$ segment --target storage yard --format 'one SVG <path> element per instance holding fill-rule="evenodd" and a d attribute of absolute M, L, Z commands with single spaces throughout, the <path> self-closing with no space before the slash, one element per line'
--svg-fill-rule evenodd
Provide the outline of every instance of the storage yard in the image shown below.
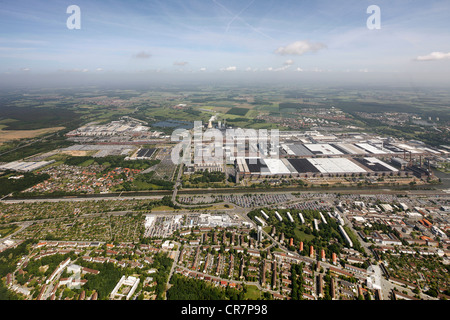
<path fill-rule="evenodd" d="M 117 156 L 122 155 L 127 155 L 136 150 L 137 148 L 133 146 L 127 145 L 112 145 L 90 144 L 78 144 L 62 149 L 60 152 L 76 156 L 78 152 L 85 152 L 85 154 L 92 153 L 92 157 L 104 157 L 113 155 Z"/>

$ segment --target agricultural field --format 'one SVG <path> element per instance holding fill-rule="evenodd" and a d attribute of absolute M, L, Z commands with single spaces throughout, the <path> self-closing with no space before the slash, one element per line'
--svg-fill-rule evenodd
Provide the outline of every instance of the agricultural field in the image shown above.
<path fill-rule="evenodd" d="M 39 129 L 31 130 L 6 130 L 0 129 L 0 144 L 1 144 L 8 141 L 26 139 L 33 138 L 52 133 L 65 129 L 65 127 L 54 127 L 52 128 Z"/>

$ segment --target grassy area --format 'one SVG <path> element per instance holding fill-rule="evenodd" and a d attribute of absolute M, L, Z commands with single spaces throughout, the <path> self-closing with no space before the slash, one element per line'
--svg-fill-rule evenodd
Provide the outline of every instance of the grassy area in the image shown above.
<path fill-rule="evenodd" d="M 35 138 L 32 144 L 28 145 L 15 141 L 4 143 L 2 146 L 1 151 L 4 152 L 0 157 L 0 162 L 7 162 L 14 161 L 34 155 L 43 152 L 48 152 L 56 149 L 70 146 L 73 143 L 67 141 L 64 136 L 56 135 L 41 141 L 36 141 L 39 140 Z"/>
<path fill-rule="evenodd" d="M 8 236 L 13 233 L 20 228 L 16 225 L 9 225 L 7 226 L 0 227 L 0 238 L 3 238 Z"/>
<path fill-rule="evenodd" d="M 218 204 L 214 205 L 211 207 L 207 207 L 210 208 L 212 210 L 219 210 L 228 209 L 232 209 L 235 207 L 232 205 L 228 205 L 228 206 L 227 208 L 225 204 Z"/>
<path fill-rule="evenodd" d="M 22 173 L 23 177 L 18 179 L 9 179 L 10 177 L 15 175 L 15 173 L 7 172 L 2 176 L 0 178 L 0 195 L 3 196 L 12 193 L 17 193 L 45 180 L 49 179 L 50 176 L 46 174 L 36 174 L 28 172 Z"/>
<path fill-rule="evenodd" d="M 184 175 L 182 178 L 182 184 L 184 188 L 193 188 L 222 187 L 227 187 L 225 181 L 226 175 L 222 172 L 198 171 L 194 173 L 189 175 Z"/>
<path fill-rule="evenodd" d="M 256 300 L 260 298 L 261 296 L 261 292 L 258 288 L 257 286 L 251 285 L 249 286 L 247 286 L 247 291 L 244 296 L 244 300 Z"/>
<path fill-rule="evenodd" d="M 8 141 L 16 140 L 33 138 L 41 136 L 47 134 L 59 131 L 65 129 L 65 127 L 51 127 L 53 128 L 49 128 L 30 130 L 0 130 L 0 143 L 2 143 Z"/>
<path fill-rule="evenodd" d="M 314 239 L 314 235 L 310 234 L 306 234 L 306 233 L 298 229 L 296 229 L 295 228 L 294 233 L 297 237 L 303 241 L 309 241 L 313 239 Z"/>
<path fill-rule="evenodd" d="M 167 206 L 163 206 L 165 205 L 161 206 L 160 206 L 152 208 L 152 211 L 174 211 L 175 209 L 171 207 Z"/>
<path fill-rule="evenodd" d="M 234 107 L 227 111 L 227 114 L 231 114 L 241 116 L 245 116 L 249 110 L 249 109 L 246 108 Z"/>
<path fill-rule="evenodd" d="M 84 167 L 86 167 L 94 163 L 96 161 L 93 159 L 89 159 L 91 160 L 87 160 L 80 164 L 79 166 Z"/>

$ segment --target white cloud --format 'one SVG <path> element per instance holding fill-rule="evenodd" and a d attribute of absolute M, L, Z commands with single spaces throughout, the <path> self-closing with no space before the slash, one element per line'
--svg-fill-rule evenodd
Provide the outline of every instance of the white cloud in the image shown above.
<path fill-rule="evenodd" d="M 267 71 L 273 71 L 275 72 L 287 70 L 287 69 L 291 67 L 288 65 L 284 65 L 286 66 L 279 67 L 277 68 L 269 67 L 266 69 L 264 70 Z"/>
<path fill-rule="evenodd" d="M 284 64 L 285 65 L 290 66 L 288 65 L 293 65 L 294 63 L 295 62 L 291 59 L 289 59 L 285 61 Z"/>
<path fill-rule="evenodd" d="M 221 67 L 220 71 L 236 71 L 237 69 L 237 67 L 235 66 L 228 66 L 230 67 L 222 68 Z"/>
<path fill-rule="evenodd" d="M 421 61 L 428 61 L 443 60 L 450 59 L 450 51 L 449 53 L 439 52 L 433 52 L 429 54 L 424 56 L 419 56 L 414 60 Z"/>
<path fill-rule="evenodd" d="M 287 45 L 288 46 L 280 47 L 274 51 L 276 52 L 275 53 L 283 55 L 302 55 L 308 52 L 316 52 L 321 49 L 326 48 L 326 45 L 322 43 L 313 43 L 307 40 L 303 40 L 305 41 L 297 41 Z"/>
<path fill-rule="evenodd" d="M 203 67 L 198 70 L 202 71 L 204 71 L 208 70 L 204 67 Z"/>
<path fill-rule="evenodd" d="M 134 55 L 134 58 L 139 59 L 147 59 L 151 57 L 151 54 L 147 53 L 143 51 L 140 52 Z"/>
<path fill-rule="evenodd" d="M 68 73 L 77 72 L 75 73 L 82 72 L 84 73 L 89 72 L 89 69 L 82 69 L 75 68 L 71 69 L 58 69 L 59 72 Z"/>
<path fill-rule="evenodd" d="M 96 71 L 100 72 L 103 71 L 103 68 L 96 68 Z"/>
<path fill-rule="evenodd" d="M 175 66 L 184 66 L 188 64 L 188 62 L 184 61 L 177 62 L 177 61 L 173 63 Z"/>
<path fill-rule="evenodd" d="M 289 68 L 290 66 L 291 65 L 287 65 L 277 68 L 275 68 L 274 71 L 283 71 Z"/>
<path fill-rule="evenodd" d="M 303 72 L 304 70 L 302 68 L 298 67 L 296 69 L 297 72 Z"/>

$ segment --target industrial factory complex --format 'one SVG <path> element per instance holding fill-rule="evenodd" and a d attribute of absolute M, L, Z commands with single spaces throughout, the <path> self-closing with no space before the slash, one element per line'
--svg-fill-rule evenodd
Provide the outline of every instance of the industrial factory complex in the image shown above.
<path fill-rule="evenodd" d="M 237 176 L 241 178 L 252 177 L 284 176 L 297 177 L 325 176 L 386 175 L 403 175 L 412 174 L 420 178 L 424 178 L 430 174 L 430 162 L 437 157 L 447 158 L 449 151 L 441 149 L 431 148 L 418 141 L 401 142 L 390 138 L 373 137 L 362 133 L 355 134 L 329 135 L 325 136 L 316 131 L 303 133 L 297 132 L 280 132 L 278 148 L 271 146 L 271 150 L 278 149 L 278 153 L 273 156 L 273 151 L 263 150 L 252 150 L 253 146 L 248 146 L 246 156 L 239 156 L 233 157 L 231 152 L 226 153 L 234 162 Z"/>
<path fill-rule="evenodd" d="M 373 172 L 380 173 L 384 173 L 399 172 L 399 170 L 388 164 L 374 157 L 365 157 L 363 158 L 320 158 L 298 159 L 247 159 L 239 158 L 236 160 L 239 173 L 246 175 L 292 175 L 300 177 L 307 177 L 308 174 L 321 174 L 325 175 L 334 174 L 365 174 Z"/>

